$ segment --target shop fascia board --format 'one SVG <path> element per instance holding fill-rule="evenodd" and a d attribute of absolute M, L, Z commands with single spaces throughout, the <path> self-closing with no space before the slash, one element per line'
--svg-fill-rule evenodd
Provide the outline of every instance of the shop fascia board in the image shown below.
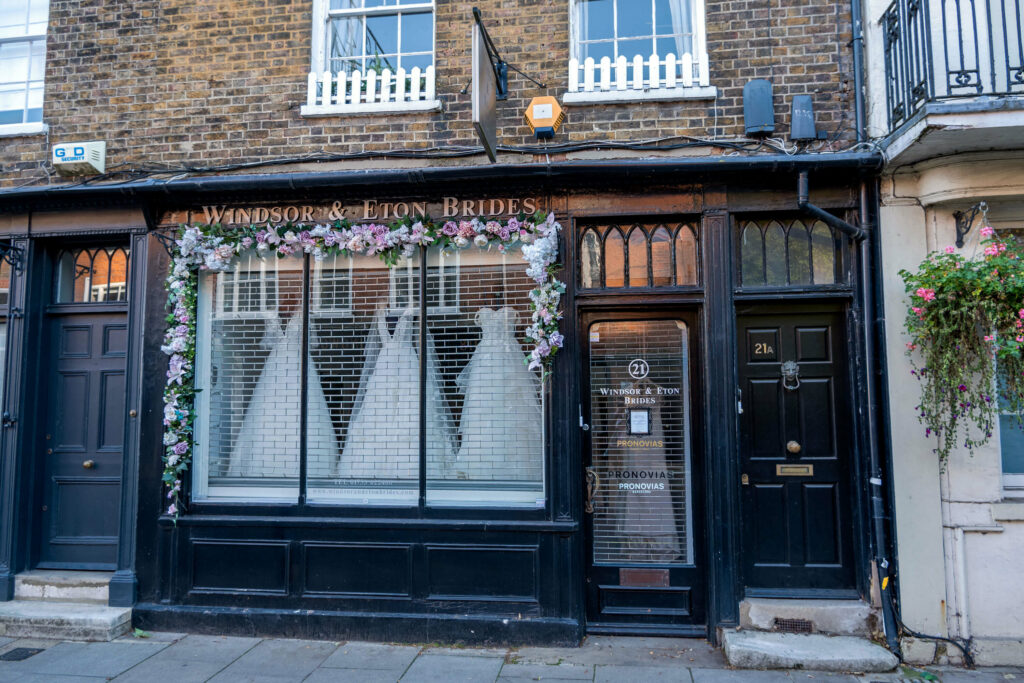
<path fill-rule="evenodd" d="M 874 173 L 882 167 L 883 157 L 875 152 L 849 152 L 829 154 L 785 154 L 743 157 L 719 156 L 692 158 L 571 161 L 540 164 L 505 164 L 387 169 L 368 169 L 337 171 L 223 175 L 119 182 L 18 188 L 0 191 L 0 212 L 8 213 L 42 208 L 53 210 L 62 206 L 80 206 L 84 204 L 162 204 L 191 202 L 198 197 L 216 197 L 220 200 L 258 197 L 267 198 L 267 193 L 299 195 L 324 194 L 333 190 L 374 194 L 405 192 L 418 194 L 455 185 L 485 192 L 493 189 L 495 185 L 544 187 L 575 186 L 604 182 L 617 186 L 691 182 L 702 177 L 748 173 L 783 173 L 844 171 L 857 170 Z"/>

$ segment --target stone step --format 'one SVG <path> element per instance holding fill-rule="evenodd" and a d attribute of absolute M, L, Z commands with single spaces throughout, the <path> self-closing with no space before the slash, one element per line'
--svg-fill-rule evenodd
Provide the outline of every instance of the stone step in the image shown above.
<path fill-rule="evenodd" d="M 893 670 L 899 664 L 896 656 L 886 649 L 865 639 L 849 636 L 830 636 L 815 634 L 772 633 L 757 631 L 726 631 L 723 635 L 723 647 L 727 662 L 733 667 L 745 669 L 795 669 L 834 672 L 859 673 L 879 673 Z"/>
<path fill-rule="evenodd" d="M 740 627 L 749 630 L 788 632 L 801 631 L 838 635 L 871 636 L 877 629 L 877 617 L 874 608 L 860 600 L 747 598 L 740 603 Z"/>
<path fill-rule="evenodd" d="M 32 570 L 16 575 L 14 596 L 15 600 L 39 600 L 85 603 L 108 604 L 109 583 L 112 576 L 110 572 L 55 570 Z"/>
<path fill-rule="evenodd" d="M 24 600 L 0 602 L 0 636 L 20 638 L 42 638 L 66 640 L 99 641 L 110 641 L 128 632 L 131 627 L 131 608 L 111 607 L 97 604 Z"/>

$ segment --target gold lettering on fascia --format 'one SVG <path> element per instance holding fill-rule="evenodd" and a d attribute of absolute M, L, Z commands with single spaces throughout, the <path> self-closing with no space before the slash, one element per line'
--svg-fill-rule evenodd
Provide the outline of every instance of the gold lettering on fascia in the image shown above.
<path fill-rule="evenodd" d="M 438 202 L 416 201 L 389 201 L 368 199 L 351 203 L 333 201 L 325 204 L 305 205 L 244 206 L 214 205 L 203 206 L 201 212 L 193 212 L 192 219 L 208 224 L 231 224 L 235 225 L 297 223 L 325 223 L 343 220 L 356 222 L 394 220 L 423 215 L 429 215 L 435 219 L 458 220 L 480 217 L 489 218 L 523 214 L 532 215 L 540 206 L 538 199 L 531 197 L 519 198 L 464 199 L 456 197 L 444 197 Z"/>

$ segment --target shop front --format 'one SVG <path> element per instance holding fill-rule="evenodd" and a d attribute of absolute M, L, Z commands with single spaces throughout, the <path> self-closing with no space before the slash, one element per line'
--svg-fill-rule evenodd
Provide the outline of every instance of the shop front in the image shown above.
<path fill-rule="evenodd" d="M 67 227 L 62 239 L 12 218 L 9 231 L 26 258 L 11 279 L 12 316 L 5 409 L 42 408 L 6 429 L 4 446 L 21 455 L 3 477 L 28 512 L 20 516 L 5 547 L 12 575 L 32 567 L 115 569 L 110 601 L 134 605 L 133 621 L 146 629 L 429 641 L 576 643 L 587 632 L 707 636 L 735 623 L 744 597 L 863 598 L 868 589 L 864 472 L 862 285 L 854 243 L 837 229 L 797 211 L 792 172 L 768 180 L 738 173 L 642 186 L 638 181 L 521 179 L 500 195 L 478 181 L 355 188 L 222 192 L 199 186 L 139 198 L 107 232 L 73 230 L 96 209 L 71 207 L 46 218 Z M 815 201 L 843 220 L 856 221 L 859 188 L 842 175 L 825 174 Z M 36 359 L 27 343 L 43 339 Z"/>

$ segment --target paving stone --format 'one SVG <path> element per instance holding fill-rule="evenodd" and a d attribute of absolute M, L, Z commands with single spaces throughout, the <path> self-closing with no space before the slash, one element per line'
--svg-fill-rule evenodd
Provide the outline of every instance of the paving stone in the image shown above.
<path fill-rule="evenodd" d="M 464 647 L 436 647 L 432 646 L 424 649 L 425 653 L 442 655 L 461 656 L 471 656 L 504 658 L 509 652 L 510 648 Z"/>
<path fill-rule="evenodd" d="M 193 635 L 184 638 L 173 644 L 114 679 L 118 683 L 151 683 L 155 681 L 172 680 L 178 683 L 202 683 L 218 673 L 259 643 L 261 639 L 236 637 Z"/>
<path fill-rule="evenodd" d="M 502 667 L 500 680 L 516 678 L 526 680 L 592 680 L 594 675 L 594 667 L 570 664 L 530 664 L 516 663 L 514 664 L 506 664 Z"/>
<path fill-rule="evenodd" d="M 211 683 L 236 683 L 243 681 L 254 683 L 286 681 L 302 681 L 316 669 L 339 645 L 335 642 L 288 640 L 263 640 L 211 679 Z"/>
<path fill-rule="evenodd" d="M 442 655 L 430 653 L 420 655 L 401 679 L 402 683 L 494 683 L 504 662 L 502 658 L 487 657 L 470 655 L 463 656 L 451 655 Z"/>
<path fill-rule="evenodd" d="M 303 683 L 396 683 L 404 671 L 371 669 L 325 668 L 318 668 L 310 676 L 304 679 Z"/>
<path fill-rule="evenodd" d="M 349 642 L 342 645 L 321 664 L 322 668 L 367 669 L 382 670 L 396 670 L 400 673 L 405 671 L 416 656 L 420 651 L 420 647 L 392 645 L 364 642 Z"/>
<path fill-rule="evenodd" d="M 5 683 L 100 683 L 109 680 L 105 677 L 93 677 L 70 675 L 41 674 L 21 672 L 7 672 L 0 670 L 0 682 Z M 6 674 L 11 674 L 8 678 Z"/>
<path fill-rule="evenodd" d="M 128 670 L 167 647 L 168 643 L 126 642 L 82 643 L 62 642 L 18 664 L 24 672 L 37 674 L 90 676 L 112 678 Z"/>
<path fill-rule="evenodd" d="M 814 634 L 797 634 L 742 631 L 727 631 L 724 635 L 724 649 L 727 661 L 734 667 L 749 669 L 799 669 L 844 672 L 884 672 L 893 670 L 898 663 L 897 658 L 888 650 L 865 639 L 846 636 L 832 637 Z"/>
<path fill-rule="evenodd" d="M 691 669 L 693 683 L 793 683 L 787 672 L 776 671 L 741 670 L 719 669 Z"/>
<path fill-rule="evenodd" d="M 690 670 L 684 667 L 653 667 L 610 665 L 600 665 L 596 667 L 594 683 L 621 683 L 625 681 L 654 681 L 668 683 L 692 683 Z"/>
<path fill-rule="evenodd" d="M 643 638 L 602 636 L 598 637 L 588 637 L 579 648 L 545 648 L 527 647 L 516 650 L 514 656 L 518 662 L 551 664 L 561 662 L 582 665 L 595 665 L 599 664 L 678 667 L 722 667 L 725 663 L 721 651 L 713 648 L 705 641 L 691 638 Z"/>

